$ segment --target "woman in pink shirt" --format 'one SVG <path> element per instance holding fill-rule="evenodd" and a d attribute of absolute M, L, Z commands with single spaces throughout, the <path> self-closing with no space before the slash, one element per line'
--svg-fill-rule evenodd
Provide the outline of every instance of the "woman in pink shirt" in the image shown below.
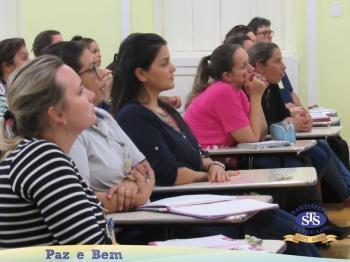
<path fill-rule="evenodd" d="M 187 109 L 184 117 L 203 149 L 212 146 L 233 146 L 239 143 L 264 141 L 267 131 L 267 126 L 261 103 L 262 96 L 266 87 L 266 83 L 262 77 L 254 73 L 253 68 L 249 65 L 247 52 L 240 45 L 223 44 L 215 49 L 211 55 L 203 58 L 199 65 L 192 91 L 187 102 Z M 249 95 L 249 102 L 245 92 L 241 89 L 246 85 L 246 90 Z"/>

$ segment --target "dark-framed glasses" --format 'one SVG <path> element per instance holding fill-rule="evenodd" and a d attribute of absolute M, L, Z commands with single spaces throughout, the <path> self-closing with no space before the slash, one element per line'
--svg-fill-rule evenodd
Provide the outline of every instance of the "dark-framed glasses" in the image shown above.
<path fill-rule="evenodd" d="M 264 31 L 255 33 L 255 35 L 263 34 L 265 36 L 263 37 L 272 36 L 273 38 L 274 34 L 274 31 L 270 30 L 266 30 Z"/>

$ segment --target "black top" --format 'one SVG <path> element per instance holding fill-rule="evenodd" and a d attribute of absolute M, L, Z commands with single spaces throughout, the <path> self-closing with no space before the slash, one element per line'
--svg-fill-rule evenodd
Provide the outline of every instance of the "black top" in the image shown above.
<path fill-rule="evenodd" d="M 290 111 L 286 108 L 281 96 L 280 91 L 278 84 L 270 84 L 266 89 L 262 98 L 262 106 L 268 126 L 269 126 L 274 123 L 282 121 L 286 118 L 291 116 Z"/>
<path fill-rule="evenodd" d="M 154 113 L 136 101 L 131 101 L 122 108 L 117 115 L 116 118 L 121 127 L 132 140 L 150 163 L 155 172 L 156 180 L 156 185 L 167 186 L 174 185 L 177 175 L 177 169 L 180 167 L 186 167 L 196 171 L 204 171 L 203 164 L 201 158 L 201 151 L 196 139 L 188 127 L 179 125 L 181 132 L 177 131 L 163 121 Z M 174 109 L 172 113 L 181 117 Z"/>

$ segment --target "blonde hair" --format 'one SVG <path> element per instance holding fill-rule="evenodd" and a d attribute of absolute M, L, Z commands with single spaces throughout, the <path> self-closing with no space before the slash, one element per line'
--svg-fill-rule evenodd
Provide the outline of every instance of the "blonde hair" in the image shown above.
<path fill-rule="evenodd" d="M 14 72 L 10 79 L 8 87 L 7 96 L 9 111 L 11 112 L 13 124 L 9 127 L 4 118 L 1 122 L 0 143 L 0 149 L 2 152 L 2 158 L 6 156 L 9 152 L 13 150 L 24 137 L 29 137 L 40 138 L 40 133 L 48 126 L 46 115 L 47 110 L 50 106 L 54 106 L 62 102 L 64 98 L 64 88 L 57 83 L 56 78 L 57 71 L 63 64 L 62 60 L 55 56 L 47 55 L 43 55 L 27 63 Z"/>

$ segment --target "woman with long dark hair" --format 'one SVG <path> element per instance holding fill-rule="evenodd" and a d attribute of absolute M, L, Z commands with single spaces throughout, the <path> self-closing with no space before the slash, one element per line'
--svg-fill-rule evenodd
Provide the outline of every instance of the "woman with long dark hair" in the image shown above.
<path fill-rule="evenodd" d="M 117 59 L 112 90 L 112 109 L 120 125 L 147 158 L 155 172 L 156 184 L 165 185 L 184 184 L 199 181 L 227 181 L 232 173 L 225 171 L 224 165 L 219 162 L 214 162 L 201 151 L 195 138 L 191 131 L 177 112 L 159 101 L 158 97 L 161 92 L 174 87 L 174 74 L 175 68 L 170 59 L 170 55 L 165 40 L 157 34 L 149 34 L 135 33 L 126 38 L 120 46 Z M 281 210 L 259 212 L 245 223 L 245 232 L 259 237 L 281 239 L 283 235 L 294 231 L 294 217 Z M 310 244 L 288 244 L 288 253 L 309 256 L 320 256 L 319 252 Z M 214 227 L 207 230 L 209 234 L 223 233 L 223 230 Z M 227 229 L 224 234 L 233 236 L 232 229 Z"/>

